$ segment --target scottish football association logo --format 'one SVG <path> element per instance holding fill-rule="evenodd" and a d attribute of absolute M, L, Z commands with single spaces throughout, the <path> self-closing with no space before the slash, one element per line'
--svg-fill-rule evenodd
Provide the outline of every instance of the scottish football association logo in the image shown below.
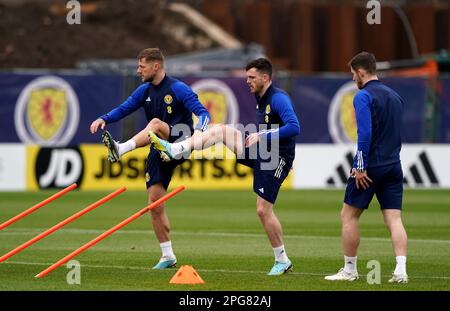
<path fill-rule="evenodd" d="M 66 81 L 61 78 L 53 76 L 44 76 L 31 81 L 22 91 L 17 102 L 15 112 L 15 125 L 17 133 L 22 142 L 32 144 L 38 144 L 44 146 L 64 146 L 68 144 L 77 130 L 79 119 L 79 106 L 78 99 L 73 89 Z"/>
<path fill-rule="evenodd" d="M 191 87 L 198 95 L 200 101 L 210 113 L 211 117 L 211 124 L 237 124 L 239 117 L 239 112 L 236 98 L 233 92 L 227 84 L 217 79 L 202 79 L 192 84 Z M 194 126 L 198 121 L 194 115 Z"/>
<path fill-rule="evenodd" d="M 341 86 L 332 99 L 328 114 L 328 125 L 331 138 L 336 143 L 355 143 L 357 140 L 357 130 L 356 119 L 353 106 L 353 99 L 358 90 L 354 82 L 352 81 Z"/>

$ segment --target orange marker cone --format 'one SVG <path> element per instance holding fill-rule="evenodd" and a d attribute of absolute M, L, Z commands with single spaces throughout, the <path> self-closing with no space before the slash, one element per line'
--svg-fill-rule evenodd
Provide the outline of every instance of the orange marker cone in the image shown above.
<path fill-rule="evenodd" d="M 202 284 L 206 283 L 204 281 L 192 266 L 186 265 L 184 265 L 180 267 L 180 268 L 172 278 L 169 283 L 174 284 Z"/>

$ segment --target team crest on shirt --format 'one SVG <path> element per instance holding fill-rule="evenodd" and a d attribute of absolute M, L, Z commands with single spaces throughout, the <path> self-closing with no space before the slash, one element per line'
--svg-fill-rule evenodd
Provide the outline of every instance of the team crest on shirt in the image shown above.
<path fill-rule="evenodd" d="M 149 182 L 150 180 L 150 176 L 148 172 L 145 174 L 145 178 L 146 182 Z"/>
<path fill-rule="evenodd" d="M 164 102 L 169 105 L 173 102 L 173 100 L 172 96 L 168 94 L 168 96 L 167 94 L 164 98 Z"/>
<path fill-rule="evenodd" d="M 236 98 L 232 89 L 223 81 L 216 79 L 201 79 L 191 85 L 194 92 L 198 94 L 199 100 L 208 111 L 211 117 L 210 124 L 236 124 L 239 119 L 239 111 Z M 193 114 L 194 127 L 199 120 Z"/>
<path fill-rule="evenodd" d="M 271 109 L 270 105 L 267 105 L 266 108 L 265 112 L 266 114 L 270 114 L 271 110 Z"/>
<path fill-rule="evenodd" d="M 354 82 L 352 81 L 341 86 L 335 94 L 331 102 L 328 114 L 328 126 L 330 135 L 334 143 L 353 143 L 357 142 L 357 127 L 355 114 L 353 104 L 353 100 L 358 90 Z"/>
<path fill-rule="evenodd" d="M 79 116 L 79 103 L 76 94 L 70 85 L 64 79 L 54 76 L 43 76 L 33 80 L 23 89 L 18 98 L 15 110 L 15 125 L 17 133 L 22 142 L 32 144 L 38 144 L 44 146 L 64 146 L 69 144 L 75 133 L 78 128 Z"/>

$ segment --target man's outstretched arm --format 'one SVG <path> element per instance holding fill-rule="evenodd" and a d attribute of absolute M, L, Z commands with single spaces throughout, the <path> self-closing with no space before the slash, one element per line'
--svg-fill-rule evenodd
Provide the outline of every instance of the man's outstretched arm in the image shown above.
<path fill-rule="evenodd" d="M 93 121 L 90 127 L 90 130 L 92 134 L 96 133 L 99 127 L 103 130 L 107 124 L 115 122 L 127 116 L 138 109 L 142 104 L 144 96 L 148 87 L 148 84 L 143 84 L 138 88 L 129 96 L 127 100 L 120 105 L 109 112 L 101 116 L 97 119 Z"/>

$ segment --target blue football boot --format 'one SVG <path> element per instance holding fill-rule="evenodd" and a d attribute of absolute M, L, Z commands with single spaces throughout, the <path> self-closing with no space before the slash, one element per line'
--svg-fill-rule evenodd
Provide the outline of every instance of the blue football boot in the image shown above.
<path fill-rule="evenodd" d="M 167 269 L 175 267 L 177 262 L 176 258 L 161 257 L 160 261 L 154 266 L 153 267 L 152 269 Z"/>
<path fill-rule="evenodd" d="M 174 157 L 171 151 L 170 143 L 160 138 L 154 133 L 150 131 L 149 130 L 148 135 L 150 139 L 153 144 L 154 148 L 160 152 L 161 157 L 164 162 L 168 162 L 174 158 Z"/>
<path fill-rule="evenodd" d="M 268 274 L 268 275 L 272 276 L 276 276 L 281 275 L 289 271 L 292 271 L 293 266 L 291 261 L 288 258 L 288 261 L 286 263 L 276 262 Z"/>

